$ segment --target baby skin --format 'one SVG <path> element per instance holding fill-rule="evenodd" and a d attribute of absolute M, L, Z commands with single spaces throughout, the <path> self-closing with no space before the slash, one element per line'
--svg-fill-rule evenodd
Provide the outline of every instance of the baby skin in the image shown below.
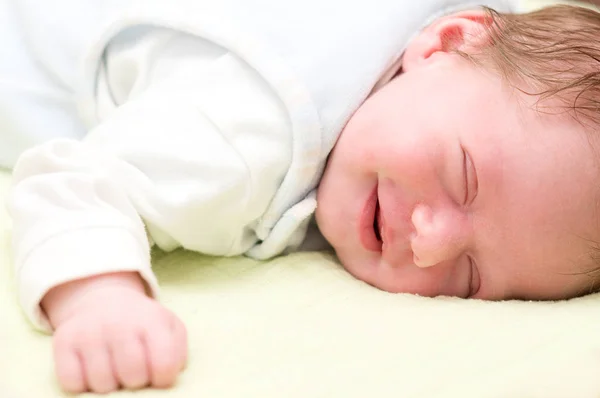
<path fill-rule="evenodd" d="M 595 140 L 573 118 L 536 111 L 534 98 L 510 87 L 505 79 L 465 58 L 464 54 L 476 50 L 478 43 L 486 38 L 490 15 L 483 11 L 471 11 L 440 18 L 411 41 L 403 57 L 402 73 L 370 96 L 349 121 L 332 153 L 318 191 L 317 223 L 346 269 L 356 277 L 382 290 L 433 296 L 443 295 L 484 299 L 558 299 L 580 295 L 589 284 L 588 276 L 573 267 L 573 259 L 587 260 L 590 252 L 589 242 L 597 239 L 596 221 L 589 212 L 596 207 L 598 166 L 593 147 Z M 86 391 L 105 393 L 121 388 L 133 389 L 149 386 L 161 388 L 171 386 L 186 363 L 187 342 L 184 324 L 160 303 L 147 296 L 143 282 L 136 273 L 116 273 L 70 282 L 50 290 L 41 303 L 54 329 L 54 353 L 58 379 L 65 390 L 76 393 Z"/>
<path fill-rule="evenodd" d="M 76 393 L 87 391 L 106 393 L 122 388 L 136 389 L 148 386 L 163 388 L 171 386 L 186 363 L 187 351 L 187 339 L 185 326 L 179 318 L 159 303 L 146 295 L 144 283 L 137 273 L 118 273 L 97 276 L 68 283 L 51 290 L 42 301 L 42 306 L 54 329 L 54 352 L 56 373 L 61 386 L 67 391 Z"/>

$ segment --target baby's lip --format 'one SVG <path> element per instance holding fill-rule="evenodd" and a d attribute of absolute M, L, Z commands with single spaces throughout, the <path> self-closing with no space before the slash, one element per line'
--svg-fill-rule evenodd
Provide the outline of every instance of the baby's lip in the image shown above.
<path fill-rule="evenodd" d="M 381 247 L 380 250 L 383 260 L 389 265 L 395 266 L 412 263 L 413 255 L 412 246 L 409 237 L 409 233 L 407 230 L 410 226 L 402 223 L 403 219 L 402 216 L 404 209 L 399 206 L 393 199 L 386 190 L 384 186 L 378 193 L 378 203 L 379 207 L 378 222 L 377 222 L 381 239 L 380 243 Z"/>
<path fill-rule="evenodd" d="M 378 203 L 378 186 L 376 185 L 366 200 L 361 213 L 359 215 L 359 219 L 358 232 L 361 243 L 366 250 L 376 252 L 381 252 L 382 246 L 382 242 L 378 240 L 374 229 L 377 205 Z"/>
<path fill-rule="evenodd" d="M 381 200 L 378 200 L 377 207 L 378 207 L 377 216 L 377 226 L 379 230 L 380 241 L 381 245 L 381 251 L 385 256 L 388 249 L 385 248 L 390 248 L 391 241 L 393 236 L 385 217 L 385 210 L 382 204 Z"/>

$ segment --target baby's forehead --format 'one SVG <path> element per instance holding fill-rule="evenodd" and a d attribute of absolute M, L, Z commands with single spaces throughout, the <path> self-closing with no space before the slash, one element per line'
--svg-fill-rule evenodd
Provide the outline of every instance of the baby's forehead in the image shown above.
<path fill-rule="evenodd" d="M 591 145 L 600 144 L 600 111 L 600 102 L 597 109 L 593 106 L 583 106 L 581 98 L 577 98 L 577 93 L 569 92 L 544 92 L 533 83 L 521 81 L 516 82 L 504 80 L 508 96 L 508 100 L 515 104 L 516 113 L 521 123 L 530 129 L 534 128 L 564 130 L 564 138 L 578 140 L 584 138 Z"/>
<path fill-rule="evenodd" d="M 533 110 L 538 117 L 544 119 L 550 118 L 554 124 L 557 120 L 566 123 L 573 123 L 572 131 L 582 131 L 581 127 L 594 133 L 600 130 L 600 72 L 598 68 L 600 64 L 600 52 L 598 53 L 599 61 L 594 63 L 580 60 L 576 63 L 572 60 L 554 59 L 544 63 L 534 70 L 526 67 L 507 72 L 495 62 L 484 62 L 485 68 L 490 70 L 500 77 L 513 100 L 520 104 L 524 109 Z"/>

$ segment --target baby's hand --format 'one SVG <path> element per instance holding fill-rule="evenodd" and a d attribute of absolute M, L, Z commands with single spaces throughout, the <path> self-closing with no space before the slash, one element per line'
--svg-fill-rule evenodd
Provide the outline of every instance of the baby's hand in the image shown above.
<path fill-rule="evenodd" d="M 187 349 L 187 338 L 184 325 L 177 317 L 153 299 L 147 297 L 142 290 L 126 284 L 111 283 L 116 274 L 107 276 L 109 281 L 84 280 L 80 284 L 87 284 L 79 292 L 68 294 L 70 302 L 61 308 L 51 301 L 55 298 L 50 295 L 50 308 L 54 307 L 53 316 L 48 313 L 55 328 L 54 339 L 54 352 L 56 371 L 60 384 L 66 391 L 76 393 L 87 391 L 105 393 L 122 388 L 135 389 L 149 386 L 164 388 L 171 386 L 186 363 Z M 73 290 L 73 285 L 65 288 Z"/>

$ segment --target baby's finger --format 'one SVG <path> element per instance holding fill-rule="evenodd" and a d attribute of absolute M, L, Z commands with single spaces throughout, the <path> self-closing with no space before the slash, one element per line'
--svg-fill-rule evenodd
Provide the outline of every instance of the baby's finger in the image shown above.
<path fill-rule="evenodd" d="M 173 333 L 167 323 L 166 327 L 157 327 L 156 329 L 146 332 L 145 339 L 146 346 L 150 367 L 151 382 L 153 387 L 158 388 L 165 388 L 169 387 L 174 383 L 181 368 L 179 352 L 176 346 Z"/>
<path fill-rule="evenodd" d="M 120 387 L 114 371 L 111 355 L 108 345 L 101 340 L 101 344 L 94 344 L 84 348 L 86 349 L 82 352 L 85 371 L 89 390 L 98 393 L 106 393 L 117 390 Z"/>
<path fill-rule="evenodd" d="M 171 324 L 171 329 L 173 333 L 175 344 L 176 350 L 178 353 L 179 361 L 180 365 L 179 369 L 181 370 L 185 368 L 187 364 L 188 356 L 188 341 L 187 330 L 184 324 L 174 315 Z"/>
<path fill-rule="evenodd" d="M 150 384 L 150 377 L 149 364 L 146 355 L 145 347 L 141 339 L 138 335 L 132 335 L 132 337 L 115 339 L 111 344 L 111 351 L 117 377 L 123 387 L 130 389 L 138 389 Z"/>
<path fill-rule="evenodd" d="M 71 345 L 69 340 L 64 339 L 59 336 L 55 337 L 53 346 L 56 372 L 58 380 L 63 389 L 67 392 L 75 394 L 85 392 L 87 389 L 87 385 L 84 376 L 83 369 L 83 365 L 77 352 Z"/>

